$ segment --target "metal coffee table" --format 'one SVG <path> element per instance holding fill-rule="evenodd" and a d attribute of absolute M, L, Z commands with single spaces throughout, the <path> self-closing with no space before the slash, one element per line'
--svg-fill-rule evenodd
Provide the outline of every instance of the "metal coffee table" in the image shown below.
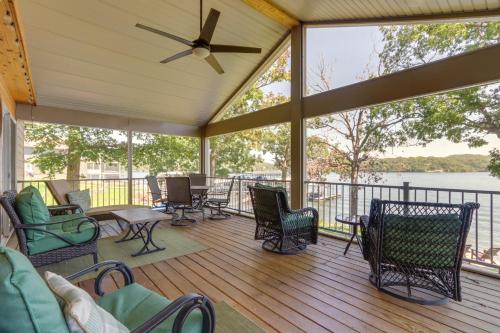
<path fill-rule="evenodd" d="M 118 243 L 141 238 L 144 244 L 140 250 L 131 256 L 138 256 L 164 250 L 166 249 L 163 247 L 159 247 L 153 240 L 153 233 L 155 228 L 159 222 L 169 219 L 169 217 L 163 213 L 147 208 L 129 208 L 131 209 L 120 210 L 111 212 L 117 221 L 123 221 L 127 223 L 129 227 L 125 235 L 119 240 L 115 242 Z"/>

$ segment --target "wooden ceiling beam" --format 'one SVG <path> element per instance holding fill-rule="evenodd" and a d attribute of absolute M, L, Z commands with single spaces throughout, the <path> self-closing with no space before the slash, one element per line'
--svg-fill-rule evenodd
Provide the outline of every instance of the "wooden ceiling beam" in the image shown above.
<path fill-rule="evenodd" d="M 3 76 L 5 84 L 11 95 L 16 102 L 32 104 L 36 104 L 36 98 L 29 63 L 28 55 L 23 36 L 22 28 L 22 24 L 19 17 L 16 5 L 16 1 L 11 0 L 0 1 L 0 16 L 2 16 L 2 22 L 0 22 L 0 75 Z"/>
<path fill-rule="evenodd" d="M 305 119 L 314 117 L 392 102 L 459 89 L 500 81 L 500 67 L 498 63 L 500 56 L 500 43 L 474 50 L 411 68 L 317 94 L 303 98 L 303 110 Z"/>
<path fill-rule="evenodd" d="M 284 10 L 278 7 L 269 0 L 244 0 L 242 1 L 259 12 L 270 18 L 274 21 L 290 29 L 298 25 L 300 21 L 288 13 Z"/>

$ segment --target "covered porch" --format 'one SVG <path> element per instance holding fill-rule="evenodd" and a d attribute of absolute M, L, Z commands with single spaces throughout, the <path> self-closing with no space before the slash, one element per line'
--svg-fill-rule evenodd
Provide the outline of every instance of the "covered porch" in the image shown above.
<path fill-rule="evenodd" d="M 133 205 L 157 208 L 145 175 L 156 175 L 163 193 L 170 175 L 197 173 L 205 175 L 208 193 L 227 193 L 229 219 L 204 221 L 198 212 L 189 212 L 197 221 L 187 228 L 175 228 L 165 221 L 156 228 L 165 233 L 173 232 L 202 245 L 204 249 L 132 267 L 137 283 L 171 300 L 190 293 L 204 294 L 215 304 L 226 303 L 266 332 L 496 332 L 500 330 L 500 190 L 440 184 L 422 186 L 416 179 L 387 185 L 368 180 L 353 182 L 310 177 L 308 160 L 315 158 L 309 134 L 320 130 L 309 125 L 317 119 L 364 110 L 367 120 L 373 108 L 395 105 L 398 115 L 406 113 L 406 101 L 476 88 L 497 91 L 500 79 L 500 38 L 470 46 L 459 44 L 454 52 L 425 56 L 420 64 L 396 68 L 313 92 L 308 82 L 308 31 L 316 29 L 434 25 L 466 22 L 499 23 L 500 1 L 477 1 L 454 3 L 439 0 L 420 1 L 417 5 L 399 1 L 322 1 L 254 0 L 160 1 L 144 2 L 104 0 L 85 3 L 77 1 L 0 0 L 4 23 L 0 27 L 0 82 L 2 154 L 0 190 L 21 190 L 29 186 L 36 188 L 47 206 L 60 204 L 46 186 L 48 178 L 65 178 L 74 191 L 89 190 L 91 207 Z M 455 252 L 461 265 L 462 302 L 454 301 L 439 306 L 419 305 L 390 296 L 378 290 L 369 281 L 370 267 L 355 240 L 346 255 L 347 241 L 360 233 L 352 224 L 342 222 L 342 216 L 368 216 L 374 198 L 405 203 L 452 204 L 476 203 L 481 206 L 472 218 L 464 246 Z M 280 188 L 288 195 L 288 203 L 293 210 L 311 207 L 318 212 L 319 241 L 298 254 L 288 256 L 264 251 L 261 241 L 254 240 L 256 223 L 249 188 L 257 183 Z M 217 138 L 235 136 L 262 128 L 284 125 L 286 130 L 286 170 L 279 175 L 248 174 L 242 169 L 215 170 L 230 153 L 215 156 Z M 67 161 L 64 171 L 30 174 L 26 167 L 37 146 L 25 139 L 26 128 L 37 124 L 110 131 L 104 138 L 78 157 L 78 167 L 71 178 Z M 214 37 L 219 43 L 257 46 L 262 50 L 255 54 L 216 54 L 219 60 L 197 55 L 200 41 L 180 41 L 194 50 L 183 51 L 177 43 L 135 28 L 143 22 L 186 37 L 200 34 L 211 7 L 223 13 Z M 263 103 L 254 108 L 239 100 L 288 52 L 284 93 L 276 103 Z M 148 160 L 149 168 L 135 166 L 135 157 L 143 153 L 147 136 L 188 139 L 190 151 L 175 152 L 190 162 L 188 167 L 169 164 L 160 158 Z M 0 222 L 1 246 L 19 248 L 14 230 L 3 210 Z M 100 221 L 100 241 L 121 235 L 122 231 L 113 219 Z M 38 138 L 41 143 L 52 146 L 53 155 L 72 150 L 56 138 L 61 132 L 51 132 L 52 139 Z M 124 281 L 117 273 L 103 280 L 107 293 L 120 289 Z M 171 63 L 159 63 L 160 57 L 184 51 L 187 57 Z M 76 282 L 96 299 L 93 279 Z M 87 157 L 109 141 L 115 144 L 97 158 Z M 169 141 L 155 151 L 160 155 L 174 145 Z M 117 154 L 113 165 L 102 155 L 112 152 Z M 498 121 L 479 135 L 498 131 Z M 345 137 L 351 140 L 359 127 L 347 128 L 353 132 Z M 80 163 L 90 170 L 84 178 Z M 339 48 L 354 42 L 345 38 Z M 487 109 L 493 116 L 497 102 Z M 246 153 L 251 156 L 257 148 L 251 146 Z M 321 146 L 333 150 L 339 148 L 332 144 Z M 206 41 L 202 48 L 211 51 Z M 425 299 L 426 291 L 417 291 Z"/>
<path fill-rule="evenodd" d="M 463 302 L 449 302 L 442 306 L 424 306 L 410 303 L 379 292 L 368 282 L 369 266 L 363 259 L 358 246 L 353 245 L 346 256 L 342 255 L 347 242 L 322 235 L 317 245 L 311 245 L 306 252 L 295 256 L 278 256 L 263 250 L 260 242 L 252 240 L 255 227 L 253 219 L 235 216 L 225 221 L 201 221 L 201 215 L 195 228 L 176 230 L 193 239 L 206 245 L 207 249 L 199 252 L 133 268 L 137 282 L 171 299 L 193 292 L 204 294 L 217 303 L 223 301 L 253 321 L 266 332 L 496 332 L 500 324 L 500 319 L 497 314 L 500 307 L 499 294 L 500 283 L 498 279 L 463 271 Z M 105 290 L 110 292 L 122 285 L 122 278 L 117 274 L 105 281 Z M 110 221 L 103 228 L 103 237 L 115 236 L 121 232 L 114 221 Z M 78 284 L 95 297 L 93 280 L 86 280 Z M 166 224 L 162 224 L 160 228 L 174 228 Z M 14 237 L 8 245 L 16 246 Z"/>

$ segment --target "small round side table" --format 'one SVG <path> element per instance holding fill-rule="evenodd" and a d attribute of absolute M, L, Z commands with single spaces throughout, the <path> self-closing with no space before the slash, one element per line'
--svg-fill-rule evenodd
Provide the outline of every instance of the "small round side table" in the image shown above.
<path fill-rule="evenodd" d="M 352 215 L 340 214 L 335 217 L 335 221 L 346 224 L 354 226 L 353 227 L 353 233 L 345 249 L 344 254 L 345 255 L 346 255 L 348 251 L 350 246 L 355 238 L 357 239 L 358 245 L 361 245 L 361 240 L 358 235 L 358 226 L 360 226 L 361 220 L 362 215 Z"/>

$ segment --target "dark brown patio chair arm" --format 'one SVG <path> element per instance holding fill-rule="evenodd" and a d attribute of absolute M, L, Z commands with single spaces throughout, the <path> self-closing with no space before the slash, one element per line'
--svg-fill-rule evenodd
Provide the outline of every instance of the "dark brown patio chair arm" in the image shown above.
<path fill-rule="evenodd" d="M 177 313 L 172 329 L 172 333 L 181 333 L 184 324 L 187 318 L 192 311 L 197 309 L 201 311 L 203 318 L 202 333 L 213 333 L 215 329 L 215 314 L 213 306 L 209 299 L 205 296 L 196 294 L 186 294 L 188 295 L 181 296 L 151 318 L 132 331 L 132 333 L 147 333 L 152 331 L 171 316 Z"/>
<path fill-rule="evenodd" d="M 49 206 L 47 207 L 51 215 L 54 215 L 54 213 L 62 212 L 65 211 L 69 211 L 67 210 L 74 212 L 78 211 L 83 214 L 83 210 L 79 205 L 75 204 L 65 204 L 67 205 L 63 205 Z"/>
<path fill-rule="evenodd" d="M 64 278 L 70 281 L 88 274 L 103 269 L 96 278 L 94 286 L 94 290 L 97 295 L 102 296 L 106 293 L 102 289 L 102 283 L 104 278 L 109 274 L 115 271 L 117 271 L 121 273 L 123 277 L 125 286 L 129 285 L 135 282 L 135 279 L 132 271 L 127 265 L 122 262 L 111 260 L 103 261 L 96 264 L 88 267 L 78 272 L 72 274 Z"/>

